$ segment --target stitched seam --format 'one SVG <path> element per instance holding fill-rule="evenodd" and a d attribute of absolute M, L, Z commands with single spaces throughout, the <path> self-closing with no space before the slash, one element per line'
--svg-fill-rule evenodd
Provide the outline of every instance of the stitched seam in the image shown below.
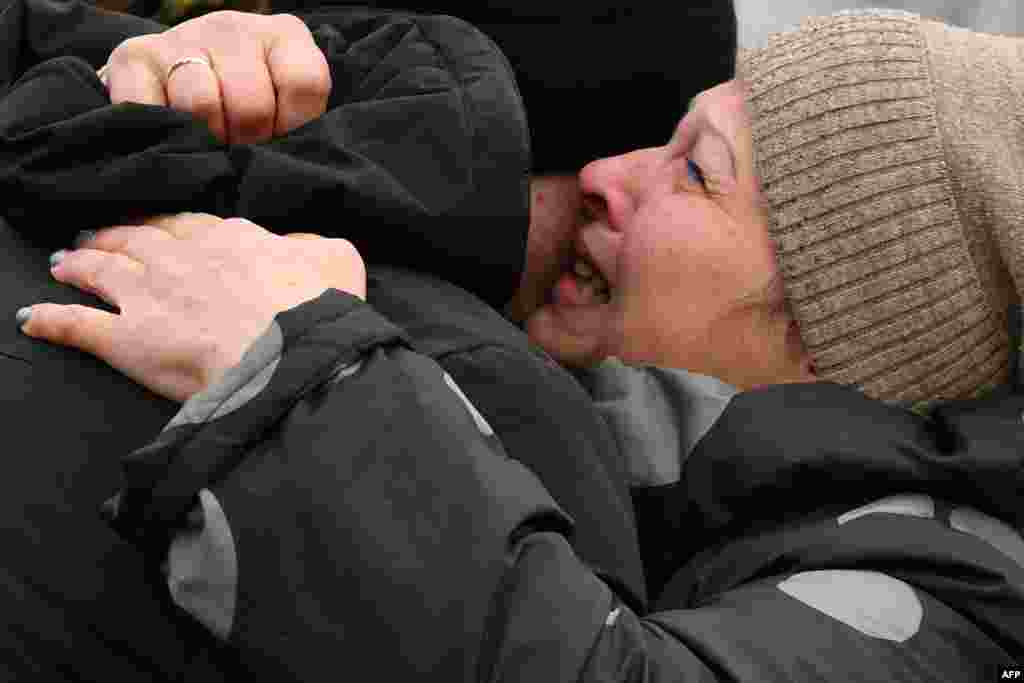
<path fill-rule="evenodd" d="M 477 161 L 479 149 L 477 138 L 476 119 L 477 112 L 471 110 L 463 81 L 463 73 L 457 69 L 450 55 L 441 43 L 432 36 L 424 25 L 424 18 L 416 16 L 410 18 L 419 29 L 424 39 L 432 45 L 448 71 L 453 75 L 455 85 L 458 90 L 463 116 L 470 128 L 470 143 L 473 161 Z M 475 178 L 470 177 L 470 184 L 475 183 Z M 474 118 L 468 117 L 471 112 Z"/>

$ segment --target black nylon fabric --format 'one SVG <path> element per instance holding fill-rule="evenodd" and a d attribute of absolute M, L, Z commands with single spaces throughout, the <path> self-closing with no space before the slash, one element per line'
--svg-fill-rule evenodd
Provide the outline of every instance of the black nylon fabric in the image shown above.
<path fill-rule="evenodd" d="M 17 680 L 239 680 L 257 674 L 281 680 L 333 680 L 370 671 L 383 680 L 989 680 L 1023 654 L 1024 564 L 1019 561 L 1023 397 L 1016 386 L 977 402 L 949 404 L 927 419 L 867 399 L 837 384 L 788 385 L 738 395 L 685 463 L 683 481 L 642 504 L 639 524 L 650 549 L 665 549 L 647 577 L 657 593 L 652 609 L 645 602 L 633 524 L 608 431 L 588 405 L 586 394 L 480 299 L 495 299 L 494 290 L 447 285 L 429 277 L 372 264 L 366 304 L 336 290 L 277 316 L 285 342 L 273 378 L 233 411 L 199 425 L 160 431 L 179 406 L 158 399 L 87 355 L 22 337 L 11 326 L 0 336 L 7 380 L 0 396 L 11 434 L 4 478 L 1 669 Z M 121 152 L 134 138 L 172 145 L 158 166 L 174 196 L 175 148 L 202 159 L 201 200 L 257 206 L 280 179 L 257 172 L 262 162 L 300 171 L 272 151 L 207 149 L 210 138 L 185 117 L 127 106 L 116 113 L 137 134 L 85 144 L 102 117 L 92 65 L 69 54 L 35 68 L 23 92 L 6 89 L 0 102 L 0 161 L 16 201 L 2 210 L 0 269 L 11 314 L 20 305 L 42 300 L 98 304 L 48 279 L 46 240 L 65 240 L 55 209 L 43 205 L 41 191 L 93 216 L 129 209 L 106 195 L 95 208 L 60 182 L 69 153 Z M 225 649 L 170 605 L 159 574 L 161 546 L 200 487 L 220 497 L 240 551 L 239 606 Z M 416 60 L 443 52 L 429 39 L 443 25 L 492 56 L 491 45 L 463 23 L 350 16 L 359 47 L 387 66 L 389 55 L 409 54 L 423 75 L 459 72 Z M 21 16 L 0 15 L 17 37 L 27 25 L 39 45 L 54 44 L 43 19 L 25 9 L 51 10 L 55 23 L 91 13 L 75 4 L 21 3 Z M 119 488 L 135 497 L 125 510 L 124 531 L 141 549 L 114 535 L 95 508 Z M 363 370 L 337 386 L 311 386 L 376 334 Z M 928 497 L 929 513 L 862 511 L 853 521 L 840 520 L 882 496 Z M 390 191 L 403 186 L 399 154 L 359 168 Z M 463 390 L 499 436 L 487 435 L 458 394 Z M 321 44 L 348 45 L 345 31 L 319 31 Z M 836 590 L 807 594 L 822 573 Z M 356 57 L 350 72 L 380 76 Z M 429 109 L 468 116 L 468 105 Z M 408 196 L 378 198 L 406 209 Z M 964 531 L 964 518 L 989 525 Z"/>
<path fill-rule="evenodd" d="M 574 174 L 590 161 L 668 142 L 691 97 L 734 77 L 738 43 L 736 14 L 732 0 L 702 0 L 683 2 L 601 0 L 586 3 L 548 2 L 544 0 L 483 0 L 471 3 L 448 0 L 367 0 L 359 3 L 342 0 L 273 0 L 271 12 L 305 15 L 326 7 L 354 6 L 393 9 L 399 7 L 414 12 L 452 15 L 468 21 L 495 41 L 514 69 L 530 123 L 534 174 Z M 140 16 L 155 17 L 159 12 L 160 0 L 138 0 L 129 11 Z"/>
<path fill-rule="evenodd" d="M 364 2 L 309 0 L 272 0 L 272 12 L 304 13 L 321 6 L 358 5 L 407 8 L 412 11 L 451 14 L 469 22 L 493 39 L 508 58 L 516 75 L 530 124 L 534 174 L 575 173 L 592 160 L 666 144 L 692 97 L 735 76 L 737 41 L 737 18 L 732 0 L 692 0 L 685 2 L 599 0 L 583 3 L 536 0 L 485 0 L 469 3 L 450 0 L 372 0 Z"/>
<path fill-rule="evenodd" d="M 152 574 L 136 548 L 119 538 L 100 518 L 99 505 L 121 486 L 119 458 L 152 439 L 180 407 L 138 386 L 89 354 L 27 338 L 16 329 L 12 315 L 21 306 L 44 301 L 116 310 L 95 297 L 51 280 L 46 259 L 51 249 L 67 247 L 77 230 L 162 211 L 200 210 L 244 216 L 278 232 L 313 231 L 352 239 L 368 262 L 409 260 L 445 275 L 476 295 L 449 350 L 471 348 L 503 336 L 541 368 L 545 361 L 526 349 L 525 338 L 479 299 L 499 306 L 518 282 L 528 223 L 528 133 L 512 75 L 493 43 L 461 21 L 437 18 L 410 19 L 380 11 L 323 16 L 315 37 L 330 58 L 335 87 L 328 116 L 273 144 L 227 150 L 189 116 L 160 108 L 131 105 L 112 108 L 93 70 L 122 39 L 162 28 L 139 17 L 104 13 L 85 3 L 11 0 L 0 9 L 0 267 L 6 278 L 1 297 L 12 322 L 0 328 L 0 360 L 4 373 L 0 402 L 12 433 L 12 470 L 2 483 L 5 623 L 0 645 L 1 668 L 17 679 L 120 680 L 231 680 L 241 675 L 237 658 L 171 604 L 160 579 Z M 624 488 L 599 466 L 592 475 L 594 499 L 614 490 L 612 534 L 597 526 L 581 533 L 585 556 L 642 599 L 643 587 Z M 604 460 L 614 462 L 611 444 L 580 389 L 574 385 L 574 416 L 561 421 L 560 402 L 545 404 L 546 418 L 558 430 L 582 416 L 588 423 L 566 433 Z M 542 433 L 524 425 L 517 442 L 538 440 L 529 457 L 542 457 Z M 450 303 L 422 296 L 411 303 L 425 313 Z M 588 490 L 574 479 L 562 479 L 584 501 Z M 501 322 L 498 337 L 480 319 Z M 587 510 L 578 510 L 577 521 L 587 527 Z M 500 394 L 501 386 L 476 385 Z M 410 138 L 409 122 L 422 133 Z"/>
<path fill-rule="evenodd" d="M 869 399 L 853 389 L 830 382 L 771 386 L 737 395 L 686 462 L 679 483 L 632 490 L 651 603 L 663 607 L 691 603 L 696 573 L 707 572 L 726 544 L 738 543 L 740 555 L 754 555 L 752 538 L 797 526 L 809 515 L 832 515 L 887 496 L 919 492 L 973 507 L 1024 530 L 1024 508 L 1019 504 L 1024 491 L 1024 387 L 1012 383 L 983 398 L 946 403 L 927 416 Z M 767 560 L 758 569 L 773 565 Z"/>
<path fill-rule="evenodd" d="M 982 402 L 949 404 L 931 423 L 832 383 L 785 385 L 738 395 L 689 458 L 683 487 L 690 505 L 683 535 L 660 540 L 698 553 L 675 573 L 651 609 L 636 610 L 571 543 L 575 523 L 558 501 L 572 502 L 555 477 L 539 478 L 511 458 L 491 430 L 473 417 L 440 364 L 396 340 L 394 328 L 363 302 L 334 290 L 276 317 L 283 342 L 264 345 L 257 362 L 276 368 L 268 382 L 254 382 L 250 373 L 220 383 L 242 401 L 223 414 L 218 402 L 197 400 L 153 442 L 124 460 L 130 478 L 124 494 L 137 500 L 113 520 L 134 538 L 162 544 L 189 525 L 183 514 L 201 488 L 212 490 L 224 507 L 239 558 L 237 600 L 227 638 L 263 671 L 288 680 L 335 680 L 325 661 L 344 660 L 353 670 L 373 670 L 386 680 L 729 681 L 985 681 L 1024 655 L 1024 548 L 1019 528 L 1024 396 L 1011 388 Z M 362 367 L 346 379 L 308 391 L 337 361 L 349 365 L 355 349 L 364 349 Z M 394 644 L 399 656 L 379 659 L 380 643 Z M 540 454 L 557 460 L 558 448 Z"/>
<path fill-rule="evenodd" d="M 135 217 L 189 210 L 247 218 L 274 232 L 312 231 L 352 241 L 368 263 L 385 263 L 431 271 L 477 294 L 494 307 L 504 307 L 519 285 L 529 223 L 529 134 L 515 80 L 503 56 L 481 32 L 454 18 L 412 16 L 377 10 L 344 10 L 312 20 L 318 44 L 328 58 L 334 84 L 325 115 L 286 135 L 263 144 L 226 146 L 190 115 L 161 107 L 127 103 L 113 107 L 94 71 L 103 60 L 94 46 L 105 42 L 112 49 L 123 37 L 122 16 L 106 31 L 107 15 L 84 3 L 16 0 L 7 7 L 5 45 L 21 46 L 18 69 L 8 68 L 0 87 L 0 193 L 5 197 L 4 218 L 34 242 L 53 248 L 69 244 L 77 230 L 126 222 Z M 61 31 L 59 40 L 44 31 L 21 33 L 19 12 L 30 27 L 44 25 L 35 15 L 56 17 L 46 31 Z M 73 55 L 80 47 L 95 63 Z M 142 33 L 153 25 L 139 18 Z"/>

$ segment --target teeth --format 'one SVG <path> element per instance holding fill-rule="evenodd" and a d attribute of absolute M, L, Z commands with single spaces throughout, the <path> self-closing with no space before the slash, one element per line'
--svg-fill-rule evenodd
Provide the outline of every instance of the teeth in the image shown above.
<path fill-rule="evenodd" d="M 578 258 L 574 263 L 573 272 L 584 295 L 592 301 L 605 304 L 610 302 L 610 288 L 602 273 L 582 258 Z"/>
<path fill-rule="evenodd" d="M 594 276 L 595 270 L 587 263 L 581 259 L 577 259 L 573 268 L 574 273 L 581 279 L 590 279 Z"/>

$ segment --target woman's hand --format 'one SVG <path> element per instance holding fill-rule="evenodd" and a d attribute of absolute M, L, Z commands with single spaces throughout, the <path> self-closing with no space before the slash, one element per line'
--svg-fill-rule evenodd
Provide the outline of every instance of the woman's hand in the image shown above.
<path fill-rule="evenodd" d="M 119 315 L 80 305 L 35 304 L 22 331 L 30 336 L 92 354 L 159 395 L 182 402 L 213 383 L 240 360 L 249 346 L 265 331 L 276 315 L 317 297 L 331 287 L 365 299 L 366 273 L 362 257 L 349 241 L 303 233 L 280 237 L 243 218 L 224 219 L 206 214 L 187 213 L 148 219 L 141 225 L 116 226 L 103 229 L 66 254 L 52 272 L 56 280 L 89 291 L 119 309 Z"/>
<path fill-rule="evenodd" d="M 169 107 L 192 114 L 206 122 L 213 134 L 224 143 L 241 144 L 262 142 L 287 133 L 325 114 L 332 83 L 328 64 L 306 25 L 294 15 L 280 14 L 270 16 L 233 11 L 218 11 L 192 19 L 161 33 L 134 37 L 122 42 L 111 54 L 102 80 L 107 84 L 112 104 L 131 102 Z M 189 63 L 177 68 L 168 80 L 167 71 L 179 58 L 204 57 L 212 66 Z"/>

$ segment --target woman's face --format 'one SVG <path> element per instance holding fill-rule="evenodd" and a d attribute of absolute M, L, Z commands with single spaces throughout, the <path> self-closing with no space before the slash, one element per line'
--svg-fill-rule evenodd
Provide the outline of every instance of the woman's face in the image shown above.
<path fill-rule="evenodd" d="M 742 355 L 743 347 L 763 343 L 751 331 L 750 318 L 782 304 L 782 290 L 754 166 L 745 86 L 736 80 L 700 94 L 693 109 L 681 122 L 669 144 L 594 161 L 579 173 L 578 188 L 583 209 L 573 242 L 576 254 L 601 274 L 590 278 L 563 273 L 550 291 L 546 304 L 529 317 L 526 328 L 531 338 L 563 362 L 586 366 L 612 355 L 628 363 L 670 365 L 710 374 Z"/>

